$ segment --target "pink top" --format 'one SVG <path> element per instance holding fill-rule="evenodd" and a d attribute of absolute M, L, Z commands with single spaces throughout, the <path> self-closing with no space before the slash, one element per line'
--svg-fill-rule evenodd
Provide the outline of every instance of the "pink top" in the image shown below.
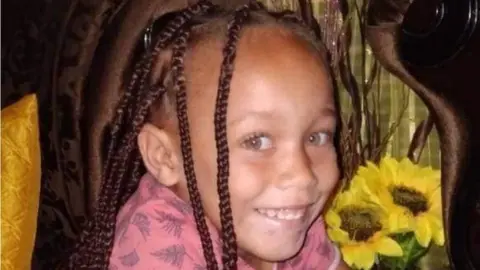
<path fill-rule="evenodd" d="M 192 270 L 206 269 L 204 257 L 191 206 L 177 196 L 172 191 L 155 181 L 153 177 L 147 174 L 141 179 L 139 187 L 119 212 L 117 220 L 113 250 L 110 259 L 110 270 L 132 269 L 147 270 L 181 269 Z M 339 252 L 326 235 L 323 219 L 319 219 L 309 230 L 304 246 L 297 256 L 285 262 L 280 263 L 273 268 L 288 270 L 299 269 L 332 270 L 337 268 L 340 258 Z M 218 262 L 221 263 L 221 242 L 218 234 L 211 224 L 208 224 Z M 254 270 L 243 260 L 238 257 L 238 270 Z"/>

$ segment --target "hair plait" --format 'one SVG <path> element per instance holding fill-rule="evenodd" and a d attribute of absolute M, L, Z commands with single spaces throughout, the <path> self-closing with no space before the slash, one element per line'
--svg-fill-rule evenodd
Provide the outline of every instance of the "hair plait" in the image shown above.
<path fill-rule="evenodd" d="M 205 12 L 215 6 L 207 1 L 201 1 L 196 4 L 184 10 L 160 32 L 156 43 L 151 51 L 144 54 L 141 60 L 135 65 L 131 80 L 127 87 L 125 92 L 117 107 L 115 117 L 111 125 L 111 135 L 99 194 L 93 217 L 89 220 L 80 234 L 75 247 L 68 261 L 68 269 L 107 269 L 111 252 L 116 216 L 120 207 L 131 194 L 138 184 L 139 177 L 143 171 L 141 160 L 138 149 L 135 144 L 135 139 L 144 123 L 151 104 L 165 92 L 165 87 L 161 85 L 147 85 L 146 79 L 150 73 L 152 64 L 159 51 L 169 45 L 177 33 L 193 16 Z"/>
<path fill-rule="evenodd" d="M 154 106 L 170 89 L 171 85 L 164 85 L 164 80 L 154 83 L 149 80 L 152 76 L 152 68 L 160 53 L 165 50 L 172 50 L 171 70 L 183 162 L 189 196 L 206 263 L 207 270 L 215 270 L 219 269 L 207 224 L 195 175 L 187 113 L 187 99 L 186 78 L 184 62 L 187 49 L 194 33 L 198 34 L 209 30 L 194 30 L 194 24 L 206 24 L 220 16 L 224 19 L 227 27 L 214 114 L 214 122 L 217 157 L 217 184 L 220 214 L 222 247 L 222 269 L 227 270 L 237 269 L 237 246 L 228 185 L 229 173 L 229 153 L 226 120 L 229 94 L 237 48 L 242 29 L 252 18 L 252 12 L 259 12 L 268 16 L 281 24 L 286 23 L 305 26 L 302 20 L 290 13 L 268 13 L 261 4 L 253 1 L 232 12 L 211 12 L 219 8 L 207 1 L 201 0 L 196 4 L 179 12 L 175 18 L 167 23 L 157 35 L 155 41 L 146 51 L 135 65 L 129 82 L 126 87 L 122 98 L 119 102 L 111 126 L 106 158 L 99 195 L 93 216 L 88 221 L 78 239 L 73 251 L 68 260 L 67 269 L 108 269 L 115 231 L 116 217 L 120 209 L 130 197 L 138 186 L 141 176 L 146 172 L 136 141 L 141 129 L 148 120 Z"/>
<path fill-rule="evenodd" d="M 184 163 L 184 169 L 187 181 L 187 185 L 195 219 L 200 236 L 202 246 L 207 264 L 207 269 L 217 270 L 218 266 L 216 261 L 212 243 L 206 222 L 199 192 L 197 187 L 197 183 L 194 170 L 194 165 L 189 134 L 190 135 L 187 114 L 187 96 L 186 91 L 184 69 L 183 64 L 189 32 L 185 29 L 179 37 L 178 42 L 175 43 L 172 60 L 172 70 L 175 76 L 175 82 L 177 105 L 177 113 L 181 142 L 181 146 Z"/>
<path fill-rule="evenodd" d="M 250 10 L 263 8 L 258 3 L 252 2 L 238 9 L 235 13 L 233 21 L 229 24 L 227 32 L 227 41 L 223 51 L 224 58 L 222 63 L 216 102 L 216 107 L 214 116 L 215 132 L 215 137 L 217 152 L 217 186 L 219 197 L 219 201 L 220 217 L 222 229 L 222 247 L 223 251 L 222 260 L 225 270 L 236 269 L 237 252 L 236 237 L 233 226 L 233 219 L 230 204 L 230 198 L 228 186 L 229 170 L 229 153 L 226 130 L 226 120 L 228 99 L 233 71 L 233 67 L 236 54 L 236 48 L 240 35 L 241 27 L 248 17 Z"/>

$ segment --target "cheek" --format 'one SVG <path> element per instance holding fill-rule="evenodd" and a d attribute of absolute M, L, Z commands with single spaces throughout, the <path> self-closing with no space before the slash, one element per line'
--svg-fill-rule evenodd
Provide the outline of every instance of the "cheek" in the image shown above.
<path fill-rule="evenodd" d="M 205 213 L 209 220 L 218 228 L 220 228 L 219 206 L 219 198 L 217 188 L 217 167 L 215 155 L 214 151 L 206 151 L 207 147 L 204 147 L 205 150 L 196 150 L 197 148 L 193 148 L 194 170 L 196 178 L 197 187 L 199 191 Z"/>
<path fill-rule="evenodd" d="M 230 173 L 229 184 L 232 207 L 239 208 L 247 207 L 253 203 L 258 196 L 266 189 L 269 183 L 270 177 L 268 168 L 265 167 L 265 164 L 259 165 L 261 164 L 250 163 L 240 158 L 236 158 L 232 155 L 230 162 Z"/>
<path fill-rule="evenodd" d="M 332 172 L 329 178 L 325 178 L 325 180 L 324 181 L 320 181 L 320 185 L 321 185 L 323 191 L 329 194 L 329 195 L 333 193 L 336 188 L 338 183 L 339 183 L 339 176 L 338 169 L 333 171 Z"/>
<path fill-rule="evenodd" d="M 211 190 L 209 191 L 215 190 L 216 194 L 216 182 L 217 178 L 216 177 L 217 167 L 215 155 L 214 151 L 196 150 L 200 148 L 196 147 L 198 148 L 193 148 L 193 152 L 194 170 L 199 189 L 204 190 Z"/>
<path fill-rule="evenodd" d="M 340 173 L 337 161 L 337 156 L 333 153 L 329 155 L 327 159 L 324 155 L 320 160 L 321 160 L 314 168 L 314 172 L 318 181 L 318 187 L 322 192 L 331 194 L 335 189 L 339 181 Z"/>

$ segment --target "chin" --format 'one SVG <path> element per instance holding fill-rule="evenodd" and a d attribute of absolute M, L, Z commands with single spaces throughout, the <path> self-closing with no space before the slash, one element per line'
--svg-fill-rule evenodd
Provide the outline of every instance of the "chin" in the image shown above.
<path fill-rule="evenodd" d="M 296 243 L 286 243 L 275 247 L 271 246 L 272 247 L 262 246 L 260 249 L 259 247 L 258 252 L 251 253 L 256 257 L 266 261 L 273 262 L 278 262 L 287 260 L 292 258 L 296 256 L 301 250 L 303 246 L 303 241 Z"/>
<path fill-rule="evenodd" d="M 288 260 L 294 257 L 300 252 L 301 248 L 301 246 L 297 248 L 291 248 L 279 250 L 272 250 L 268 252 L 263 252 L 265 253 L 260 255 L 259 257 L 266 261 L 273 262 L 279 262 Z"/>

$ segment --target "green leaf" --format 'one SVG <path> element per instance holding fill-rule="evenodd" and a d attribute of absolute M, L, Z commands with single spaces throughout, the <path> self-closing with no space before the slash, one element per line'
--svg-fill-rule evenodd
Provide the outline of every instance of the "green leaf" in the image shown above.
<path fill-rule="evenodd" d="M 397 257 L 379 256 L 379 263 L 380 269 L 399 270 L 410 270 L 417 269 L 416 265 L 420 258 L 421 258 L 429 251 L 429 247 L 425 248 L 420 245 L 417 241 L 413 232 L 407 232 L 409 233 L 396 234 L 391 236 L 401 247 L 404 253 L 402 257 Z"/>

